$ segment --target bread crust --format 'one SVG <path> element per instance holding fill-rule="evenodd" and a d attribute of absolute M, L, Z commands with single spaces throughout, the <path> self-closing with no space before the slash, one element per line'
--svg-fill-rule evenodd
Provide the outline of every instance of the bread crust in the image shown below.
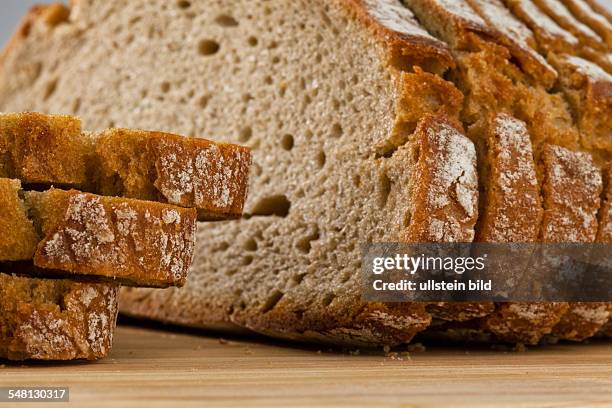
<path fill-rule="evenodd" d="M 196 211 L 164 204 L 127 199 L 98 196 L 73 190 L 69 191 L 52 189 L 42 193 L 26 193 L 26 201 L 41 224 L 42 239 L 38 245 L 34 257 L 34 265 L 40 268 L 54 270 L 76 275 L 88 275 L 115 280 L 119 283 L 140 286 L 163 287 L 184 285 L 193 257 L 196 227 Z"/>
<path fill-rule="evenodd" d="M 468 0 L 471 5 L 479 14 L 483 18 L 492 26 L 499 30 L 498 41 L 508 48 L 512 55 L 520 62 L 522 69 L 530 75 L 535 80 L 543 85 L 544 87 L 549 88 L 553 85 L 557 77 L 557 73 L 551 65 L 537 52 L 537 44 L 532 31 L 509 11 L 503 4 L 501 0 Z"/>
<path fill-rule="evenodd" d="M 93 147 L 90 140 L 82 137 L 81 124 L 79 119 L 71 116 L 59 115 L 46 115 L 32 112 L 0 114 L 0 158 L 3 162 L 0 166 L 0 171 L 4 170 L 0 177 L 19 178 L 23 183 L 36 184 L 40 183 L 83 187 L 87 187 L 87 166 Z"/>
<path fill-rule="evenodd" d="M 7 261 L 15 261 L 27 259 L 32 259 L 37 244 L 39 239 L 32 222 L 28 217 L 27 208 L 19 195 L 21 191 L 21 184 L 19 180 L 15 180 L 0 178 L 0 207 L 2 210 L 0 213 L 0 231 L 2 231 L 2 239 L 0 239 L 0 260 Z"/>
<path fill-rule="evenodd" d="M 19 272 L 41 276 L 58 276 L 114 282 L 129 285 L 158 287 L 181 286 L 185 283 L 188 270 L 193 258 L 196 224 L 196 211 L 166 204 L 128 199 L 104 197 L 72 190 L 68 191 L 53 189 L 43 192 L 26 192 L 24 201 L 20 197 L 20 184 L 16 181 L 0 178 L 0 201 L 8 210 L 0 216 L 0 224 L 7 224 L 0 245 L 0 262 L 33 260 L 34 270 L 26 263 L 20 264 Z"/>
<path fill-rule="evenodd" d="M 248 187 L 251 158 L 250 148 L 230 144 L 216 143 L 205 139 L 193 138 L 186 138 L 173 134 L 126 129 L 110 129 L 100 134 L 96 139 L 97 178 L 95 190 L 105 195 L 116 195 L 124 197 L 164 202 L 183 207 L 194 207 L 198 209 L 199 220 L 210 220 L 236 218 L 242 215 Z"/>
<path fill-rule="evenodd" d="M 201 313 L 210 313 L 211 316 L 214 315 L 212 320 L 223 320 L 228 321 L 232 319 L 231 314 L 233 312 L 223 309 L 222 311 L 221 307 L 215 310 L 203 312 Z M 184 314 L 180 311 L 172 311 L 168 309 L 166 315 L 167 320 L 176 322 L 182 319 L 183 324 L 193 324 L 194 322 L 189 320 L 189 318 L 184 317 Z M 255 318 L 251 321 L 249 321 L 249 326 L 259 331 L 265 331 L 273 323 L 268 323 L 263 320 L 258 320 Z M 289 322 L 286 320 L 282 320 L 282 316 L 277 316 L 277 322 L 287 322 L 287 324 L 283 327 L 279 323 L 276 328 L 280 327 L 285 329 L 285 333 L 291 332 L 293 328 L 297 327 L 293 322 Z M 325 322 L 319 322 L 319 325 L 317 326 L 313 324 L 313 328 L 319 329 L 323 332 L 330 329 L 330 327 L 333 327 L 335 323 L 331 322 L 326 327 Z M 345 316 L 347 318 L 341 322 L 338 322 L 337 327 L 350 328 L 352 323 L 351 322 L 351 317 Z M 375 27 L 369 27 L 370 30 L 374 29 L 375 30 L 379 29 L 384 32 L 384 28 L 376 27 L 380 24 L 374 18 L 372 23 Z M 360 312 L 359 306 L 354 308 L 355 309 L 349 308 L 346 310 L 350 309 L 350 313 L 354 313 L 356 317 Z M 130 305 L 131 310 L 135 310 L 144 303 L 140 304 L 136 304 L 136 300 L 131 306 Z M 383 35 L 380 35 L 378 38 L 383 46 L 385 48 L 385 39 Z M 372 342 L 381 341 L 380 337 L 376 337 L 373 335 L 371 335 Z M 238 318 L 234 321 L 239 324 L 244 325 L 244 319 L 238 319 Z M 152 301 L 147 305 L 157 307 L 160 305 Z M 410 51 L 409 44 L 407 41 L 405 44 L 407 50 Z M 390 344 L 394 341 L 391 339 L 386 339 L 384 340 Z M 326 338 L 331 341 L 336 337 L 330 336 Z M 397 68 L 398 66 L 402 66 L 402 64 L 396 64 L 393 68 Z M 271 334 L 277 335 L 277 332 L 273 331 Z M 287 314 L 292 312 L 290 310 L 286 310 Z M 178 299 L 180 296 L 177 296 L 173 299 Z M 392 323 L 393 319 L 387 320 Z M 201 318 L 204 320 L 207 318 L 203 317 Z M 307 329 L 304 334 L 308 333 Z M 363 334 L 367 336 L 371 334 Z M 141 315 L 146 313 L 142 312 Z M 355 1 L 350 3 L 356 3 Z M 361 12 L 358 9 L 357 12 Z M 184 304 L 188 306 L 188 303 Z M 142 307 L 140 310 L 143 311 Z M 157 298 L 158 300 L 162 298 Z M 315 332 L 317 330 L 312 330 Z M 363 8 L 360 10 L 364 10 Z M 187 300 L 183 301 L 187 302 Z M 347 315 L 349 314 L 347 311 Z M 215 318 L 220 317 L 217 319 Z"/>
<path fill-rule="evenodd" d="M 449 68 L 455 67 L 454 60 L 447 45 L 443 42 L 432 36 L 417 23 L 411 11 L 403 6 L 399 0 L 340 0 L 344 5 L 356 15 L 358 19 L 376 35 L 383 44 L 388 53 L 387 61 L 391 66 L 410 71 L 415 65 L 432 72 L 441 74 Z"/>
<path fill-rule="evenodd" d="M 197 208 L 200 221 L 241 217 L 248 189 L 251 153 L 249 148 L 236 145 L 212 142 L 205 139 L 189 138 L 166 133 L 127 129 L 111 129 L 98 134 L 85 134 L 81 129 L 81 122 L 77 117 L 26 112 L 11 114 L 0 114 L 0 177 L 18 178 L 25 184 L 72 187 L 105 195 L 115 195 L 138 199 L 165 202 L 179 206 Z"/>
<path fill-rule="evenodd" d="M 51 280 L 21 277 L 0 272 L 0 358 L 15 360 L 35 359 L 40 360 L 66 360 L 81 359 L 94 360 L 107 356 L 111 350 L 117 314 L 117 301 L 118 287 L 110 284 L 93 284 L 77 283 L 66 280 Z"/>
<path fill-rule="evenodd" d="M 525 123 L 507 114 L 491 114 L 488 120 L 487 129 L 487 177 L 484 207 L 484 212 L 479 222 L 477 241 L 519 243 L 537 241 L 543 215 L 543 211 L 530 136 Z M 537 344 L 545 334 L 550 333 L 568 307 L 566 303 L 552 302 L 510 302 L 496 304 L 495 311 L 482 320 L 482 328 L 494 334 L 500 341 L 532 344 Z"/>
<path fill-rule="evenodd" d="M 612 24 L 604 17 L 595 12 L 585 0 L 561 0 L 574 15 L 578 19 L 587 25 L 601 36 L 608 46 L 612 46 Z"/>
<path fill-rule="evenodd" d="M 570 151 L 559 146 L 545 145 L 542 157 L 544 172 L 543 196 L 544 208 L 544 216 L 540 237 L 543 242 L 594 242 L 597 234 L 597 215 L 600 205 L 600 195 L 602 191 L 602 178 L 600 172 L 594 165 L 591 158 L 588 154 Z M 608 310 L 604 303 L 569 303 L 569 308 L 552 331 L 551 336 L 559 338 L 578 341 L 594 335 L 608 320 Z"/>

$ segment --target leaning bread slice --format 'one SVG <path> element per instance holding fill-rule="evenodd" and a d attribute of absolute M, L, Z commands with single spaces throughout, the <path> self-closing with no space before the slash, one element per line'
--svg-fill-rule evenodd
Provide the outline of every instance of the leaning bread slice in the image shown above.
<path fill-rule="evenodd" d="M 544 177 L 543 188 L 544 214 L 541 233 L 541 241 L 550 243 L 579 242 L 587 243 L 595 241 L 598 227 L 597 215 L 600 205 L 600 195 L 602 191 L 602 178 L 600 172 L 594 165 L 589 154 L 578 152 L 574 152 L 558 146 L 546 145 L 542 155 L 542 164 Z M 582 340 L 595 334 L 608 320 L 607 304 L 601 303 L 591 303 L 578 302 L 570 304 L 568 310 L 553 329 L 551 336 L 568 340 Z"/>
<path fill-rule="evenodd" d="M 600 66 L 579 57 L 568 55 L 561 55 L 557 56 L 551 55 L 551 60 L 560 73 L 559 85 L 570 104 L 575 118 L 582 135 L 582 145 L 593 151 L 596 157 L 602 155 L 604 160 L 612 149 L 612 75 L 603 70 Z"/>
<path fill-rule="evenodd" d="M 148 200 L 156 200 L 184 207 L 194 207 L 198 209 L 199 220 L 239 217 L 242 213 L 247 191 L 248 178 L 251 161 L 249 149 L 238 145 L 217 143 L 203 139 L 187 138 L 171 134 L 127 129 L 112 129 L 101 133 L 96 138 L 96 156 L 99 166 L 96 170 L 96 190 L 104 195 L 111 195 Z"/>
<path fill-rule="evenodd" d="M 111 349 L 117 314 L 117 299 L 118 287 L 111 284 L 78 283 L 67 280 L 55 280 L 20 277 L 0 272 L 0 358 L 15 360 L 37 359 L 42 360 L 61 360 L 84 359 L 93 360 L 107 356 Z"/>
<path fill-rule="evenodd" d="M 201 220 L 235 218 L 241 216 L 246 196 L 251 162 L 250 149 L 238 145 L 213 142 L 205 139 L 191 138 L 165 133 L 126 129 L 113 129 L 99 133 L 86 133 L 81 130 L 81 121 L 76 117 L 25 112 L 0 114 L 0 177 L 16 178 L 29 185 L 71 187 L 90 192 L 146 200 L 160 201 L 184 207 L 196 207 Z"/>
<path fill-rule="evenodd" d="M 43 192 L 26 192 L 24 201 L 19 198 L 17 190 L 13 189 L 8 197 L 0 197 L 3 207 L 6 200 L 19 212 L 20 222 L 18 226 L 4 232 L 0 240 L 8 243 L 5 255 L 0 261 L 29 261 L 33 258 L 36 275 L 66 276 L 116 282 L 127 285 L 158 287 L 181 286 L 185 283 L 187 272 L 192 260 L 196 225 L 196 211 L 166 204 L 119 198 L 99 196 L 72 190 L 68 191 L 53 189 Z M 9 251 L 21 239 L 20 258 Z M 8 179 L 0 179 L 0 184 L 16 184 Z M 31 273 L 26 262 L 26 273 Z M 25 207 L 30 211 L 26 216 Z"/>
<path fill-rule="evenodd" d="M 601 36 L 607 45 L 612 47 L 612 23 L 605 17 L 596 12 L 585 0 L 563 0 L 564 3 L 578 19 L 587 25 Z"/>
<path fill-rule="evenodd" d="M 482 207 L 484 210 L 480 221 L 477 240 L 483 242 L 537 242 L 543 212 L 531 141 L 525 123 L 503 113 L 490 116 L 487 128 L 487 154 L 485 190 Z M 485 318 L 482 325 L 501 341 L 535 344 L 546 334 L 550 333 L 553 327 L 567 309 L 567 304 L 555 302 L 542 303 L 526 302 L 497 303 L 495 311 Z"/>

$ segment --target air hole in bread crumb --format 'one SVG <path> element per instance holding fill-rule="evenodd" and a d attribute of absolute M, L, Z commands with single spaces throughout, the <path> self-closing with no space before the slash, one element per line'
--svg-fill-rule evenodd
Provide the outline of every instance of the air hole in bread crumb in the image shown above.
<path fill-rule="evenodd" d="M 285 195 L 275 195 L 261 198 L 255 205 L 252 212 L 253 215 L 266 216 L 275 216 L 286 217 L 289 213 L 291 203 Z"/>
<path fill-rule="evenodd" d="M 318 152 L 316 158 L 316 163 L 318 168 L 322 168 L 325 166 L 326 162 L 326 155 L 324 151 L 322 150 Z"/>
<path fill-rule="evenodd" d="M 239 141 L 242 142 L 246 142 L 250 140 L 252 136 L 253 132 L 251 127 L 244 127 L 244 128 L 240 130 L 239 137 Z"/>
<path fill-rule="evenodd" d="M 272 77 L 268 75 L 264 79 L 265 84 L 270 85 L 274 82 L 273 81 Z"/>
<path fill-rule="evenodd" d="M 160 88 L 163 93 L 165 93 L 169 92 L 171 86 L 169 82 L 165 81 L 164 83 L 163 81 L 160 87 Z"/>
<path fill-rule="evenodd" d="M 249 238 L 244 244 L 244 248 L 246 251 L 250 251 L 252 252 L 257 250 L 258 249 L 258 245 L 256 240 L 252 238 Z"/>
<path fill-rule="evenodd" d="M 301 252 L 305 254 L 309 253 L 312 248 L 312 241 L 317 241 L 320 237 L 319 227 L 315 225 L 307 235 L 299 239 L 296 243 L 296 248 Z"/>
<path fill-rule="evenodd" d="M 191 7 L 191 2 L 186 0 L 180 0 L 177 2 L 177 6 L 181 9 L 186 9 L 190 7 Z"/>
<path fill-rule="evenodd" d="M 331 135 L 334 137 L 338 138 L 342 136 L 343 132 L 343 128 L 342 127 L 339 123 L 334 123 L 331 130 Z"/>
<path fill-rule="evenodd" d="M 322 301 L 323 306 L 325 307 L 329 306 L 336 297 L 336 295 L 332 293 L 329 293 L 325 295 Z"/>
<path fill-rule="evenodd" d="M 207 107 L 208 104 L 211 97 L 209 96 L 211 95 L 204 95 L 200 97 L 198 101 L 198 105 L 203 109 Z"/>
<path fill-rule="evenodd" d="M 217 250 L 220 251 L 226 251 L 229 247 L 230 245 L 226 242 L 222 242 L 218 245 Z"/>
<path fill-rule="evenodd" d="M 299 285 L 304 279 L 307 274 L 308 273 L 300 273 L 298 274 L 293 276 L 292 279 L 295 285 Z"/>
<path fill-rule="evenodd" d="M 361 176 L 358 174 L 354 174 L 352 178 L 353 183 L 355 187 L 359 188 L 361 185 Z"/>
<path fill-rule="evenodd" d="M 46 90 L 45 88 L 44 100 L 46 100 L 54 94 L 56 90 L 58 82 L 58 81 L 57 77 L 47 83 Z"/>
<path fill-rule="evenodd" d="M 217 53 L 219 51 L 220 47 L 219 43 L 213 40 L 207 39 L 205 40 L 201 40 L 198 45 L 198 51 L 200 55 L 207 56 L 213 55 Z"/>
<path fill-rule="evenodd" d="M 253 261 L 253 256 L 249 255 L 242 257 L 242 265 L 245 266 L 250 265 Z"/>
<path fill-rule="evenodd" d="M 229 269 L 231 270 L 227 270 L 225 273 L 226 276 L 231 276 L 235 275 L 238 271 L 237 269 Z"/>
<path fill-rule="evenodd" d="M 263 305 L 261 309 L 261 313 L 265 313 L 269 311 L 275 307 L 282 298 L 284 295 L 284 293 L 278 290 L 274 290 L 270 296 L 268 298 Z"/>
<path fill-rule="evenodd" d="M 72 108 L 72 112 L 73 114 L 77 114 L 79 112 L 81 105 L 81 100 L 80 98 L 76 98 L 73 104 Z"/>
<path fill-rule="evenodd" d="M 386 204 L 391 190 L 391 182 L 389 178 L 386 174 L 381 174 L 379 182 L 377 189 L 378 199 L 377 199 L 379 207 L 383 208 Z"/>
<path fill-rule="evenodd" d="M 294 138 L 293 136 L 289 134 L 285 134 L 282 138 L 281 145 L 283 149 L 289 151 L 293 149 L 294 145 Z"/>
<path fill-rule="evenodd" d="M 250 36 L 249 38 L 248 36 L 247 42 L 249 46 L 254 47 L 258 45 L 258 39 L 256 37 L 252 36 Z"/>
<path fill-rule="evenodd" d="M 234 27 L 238 26 L 238 22 L 236 19 L 229 15 L 225 14 L 221 14 L 215 18 L 215 22 L 219 25 L 223 27 Z"/>

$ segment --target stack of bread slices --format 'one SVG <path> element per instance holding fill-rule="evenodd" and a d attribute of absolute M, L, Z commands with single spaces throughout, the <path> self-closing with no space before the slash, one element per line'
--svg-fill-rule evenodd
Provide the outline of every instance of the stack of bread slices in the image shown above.
<path fill-rule="evenodd" d="M 253 175 L 243 220 L 199 225 L 194 265 L 184 289 L 163 291 L 129 288 L 122 290 L 121 309 L 126 314 L 191 326 L 221 329 L 247 329 L 278 337 L 364 345 L 393 345 L 408 342 L 416 335 L 536 344 L 544 339 L 580 340 L 609 331 L 609 306 L 601 303 L 416 303 L 388 304 L 362 301 L 361 242 L 428 242 L 611 242 L 610 202 L 612 149 L 612 16 L 594 0 L 186 0 L 72 1 L 70 7 L 52 6 L 32 9 L 0 59 L 0 110 L 78 113 L 93 130 L 116 125 L 170 130 L 186 134 L 210 134 L 227 141 L 245 143 L 253 149 Z"/>
<path fill-rule="evenodd" d="M 183 286 L 193 258 L 197 221 L 235 218 L 240 216 L 245 199 L 250 162 L 249 148 L 162 133 L 122 129 L 113 129 L 98 133 L 83 133 L 79 119 L 69 116 L 53 116 L 34 113 L 0 114 L 0 267 L 0 357 L 11 359 L 41 359 L 45 360 L 94 359 L 106 356 L 110 351 L 118 307 L 118 285 L 161 288 Z"/>

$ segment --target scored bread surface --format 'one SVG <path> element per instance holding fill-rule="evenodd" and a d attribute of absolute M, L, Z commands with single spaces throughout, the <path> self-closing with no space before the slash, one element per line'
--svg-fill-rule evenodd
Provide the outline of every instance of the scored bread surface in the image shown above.
<path fill-rule="evenodd" d="M 0 273 L 0 357 L 12 360 L 25 360 L 29 359 L 48 360 L 98 359 L 108 355 L 112 346 L 114 329 L 116 324 L 118 287 L 110 284 L 100 284 L 78 283 L 67 280 L 52 280 L 20 277 L 7 273 Z"/>
<path fill-rule="evenodd" d="M 490 191 L 486 168 L 488 123 L 492 115 L 505 114 L 524 123 L 531 143 L 537 184 L 528 191 L 534 198 L 549 186 L 544 158 L 551 144 L 577 154 L 600 169 L 611 160 L 603 124 L 610 109 L 596 86 L 558 63 L 565 54 L 588 61 L 608 72 L 609 43 L 590 44 L 536 1 L 449 0 L 369 0 L 234 2 L 230 10 L 224 2 L 211 0 L 179 5 L 145 1 L 96 3 L 84 0 L 73 3 L 69 16 L 49 21 L 30 17 L 1 57 L 0 110 L 33 110 L 79 114 L 95 132 L 109 127 L 150 128 L 186 134 L 204 134 L 253 147 L 253 174 L 243 220 L 199 227 L 195 264 L 184 289 L 159 292 L 131 289 L 123 291 L 122 310 L 128 314 L 197 327 L 240 327 L 280 337 L 372 345 L 404 343 L 420 332 L 443 332 L 452 338 L 537 342 L 557 321 L 563 310 L 539 307 L 464 304 L 452 311 L 445 305 L 363 303 L 361 297 L 359 242 L 397 241 L 409 231 L 422 231 L 429 227 L 412 223 L 420 192 L 427 191 L 428 181 L 413 178 L 422 163 L 417 160 L 418 130 L 432 115 L 445 114 L 444 123 L 458 123 L 468 138 L 439 153 L 439 163 L 444 163 L 443 153 L 472 144 L 478 168 L 476 185 L 483 198 Z M 452 186 L 451 219 L 472 225 L 461 239 L 483 236 L 483 210 L 468 217 L 461 183 Z M 573 17 L 604 39 L 598 18 L 586 20 L 568 0 L 563 2 Z M 597 213 L 593 190 L 574 189 L 580 208 Z M 511 340 L 498 328 L 499 339 L 491 329 L 497 312 L 517 336 Z M 599 225 L 594 218 L 585 232 L 571 229 L 570 236 L 592 235 Z M 542 209 L 547 225 L 552 225 L 550 206 L 545 195 Z M 587 171 L 587 187 L 597 183 L 596 171 Z M 114 69 L 94 62 L 111 58 Z M 575 187 L 570 178 L 559 183 Z M 170 67 L 160 76 L 158 66 Z M 592 322 L 588 315 L 579 321 Z"/>

